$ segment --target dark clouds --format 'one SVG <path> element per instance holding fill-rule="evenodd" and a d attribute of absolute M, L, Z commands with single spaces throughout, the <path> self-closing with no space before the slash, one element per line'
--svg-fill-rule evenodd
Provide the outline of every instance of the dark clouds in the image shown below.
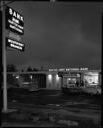
<path fill-rule="evenodd" d="M 72 66 L 70 67 L 79 67 L 81 66 L 88 67 L 92 68 L 92 66 L 95 68 L 100 68 L 101 64 L 101 12 L 103 5 L 103 4 L 99 3 L 100 4 L 90 3 L 85 4 L 77 3 L 69 3 L 58 2 L 53 5 L 48 2 L 15 2 L 10 5 L 16 10 L 17 10 L 24 15 L 25 27 L 25 33 L 23 37 L 26 47 L 25 53 L 21 53 L 16 51 L 12 53 L 8 52 L 7 57 L 8 64 L 9 63 L 13 63 L 17 65 L 33 65 L 39 67 L 43 65 L 45 66 L 43 67 L 55 68 Z"/>

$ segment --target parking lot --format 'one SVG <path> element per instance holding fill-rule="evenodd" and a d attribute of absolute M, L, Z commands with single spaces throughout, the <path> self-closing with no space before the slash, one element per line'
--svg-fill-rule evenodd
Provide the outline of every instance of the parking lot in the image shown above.
<path fill-rule="evenodd" d="M 26 125 L 31 125 L 34 127 L 39 127 L 37 126 L 46 127 L 51 126 L 56 127 L 54 126 L 65 127 L 76 127 L 87 128 L 91 127 L 100 128 L 101 126 L 101 100 L 99 95 L 98 97 L 94 96 L 78 95 L 66 95 L 61 92 L 61 90 L 50 90 L 42 89 L 38 91 L 34 92 L 31 92 L 25 89 L 15 88 L 16 89 L 13 88 L 8 90 L 8 108 L 18 110 L 18 112 L 15 112 L 10 115 L 12 116 L 3 116 L 3 125 L 23 125 L 28 124 Z M 14 124 L 9 122 L 15 122 L 15 124 Z M 26 119 L 24 118 L 25 116 L 26 118 Z M 21 117 L 19 116 L 22 115 Z M 11 120 L 16 120 L 14 121 Z M 25 115 L 26 113 L 26 117 Z"/>

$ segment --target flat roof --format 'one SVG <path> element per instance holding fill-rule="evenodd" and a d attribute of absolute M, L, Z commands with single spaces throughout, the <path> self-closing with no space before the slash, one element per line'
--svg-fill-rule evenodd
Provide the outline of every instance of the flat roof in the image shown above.
<path fill-rule="evenodd" d="M 101 73 L 101 70 L 75 70 L 77 71 L 73 70 L 75 71 L 44 71 L 30 72 L 24 72 L 26 71 L 22 72 L 7 72 L 7 74 L 47 74 L 52 73 L 50 74 L 61 73 L 67 73 L 74 72 L 81 73 L 85 72 L 83 73 L 90 72 L 97 72 Z"/>

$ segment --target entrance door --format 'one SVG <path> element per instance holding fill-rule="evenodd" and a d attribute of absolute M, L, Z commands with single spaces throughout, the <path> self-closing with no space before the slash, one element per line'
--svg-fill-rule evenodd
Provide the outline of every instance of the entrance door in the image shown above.
<path fill-rule="evenodd" d="M 44 74 L 38 74 L 37 78 L 38 82 L 38 88 L 46 88 L 46 75 Z"/>

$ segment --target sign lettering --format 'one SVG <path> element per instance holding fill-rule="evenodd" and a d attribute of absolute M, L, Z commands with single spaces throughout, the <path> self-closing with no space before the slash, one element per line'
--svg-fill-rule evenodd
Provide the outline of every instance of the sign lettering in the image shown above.
<path fill-rule="evenodd" d="M 24 51 L 25 45 L 24 47 L 24 43 L 23 45 L 22 43 L 9 38 L 6 38 L 6 45 L 9 47 L 20 50 L 20 51 Z"/>
<path fill-rule="evenodd" d="M 7 14 L 5 14 L 6 18 L 5 16 L 6 22 L 6 29 L 9 29 L 11 31 L 19 34 L 22 35 L 24 34 L 24 20 L 23 16 L 14 10 L 10 7 L 7 6 L 6 9 L 5 13 Z"/>

